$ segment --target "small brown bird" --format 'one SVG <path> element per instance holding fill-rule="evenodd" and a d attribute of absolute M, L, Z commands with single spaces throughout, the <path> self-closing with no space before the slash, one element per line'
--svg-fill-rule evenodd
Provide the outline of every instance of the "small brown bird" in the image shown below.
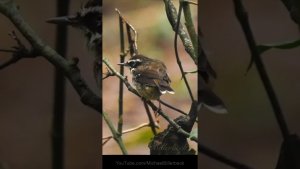
<path fill-rule="evenodd" d="M 118 65 L 123 65 L 129 67 L 131 74 L 133 75 L 132 80 L 135 87 L 139 94 L 144 98 L 148 100 L 159 100 L 160 96 L 167 93 L 173 94 L 175 93 L 174 91 L 170 86 L 171 81 L 167 73 L 167 69 L 165 65 L 162 61 L 154 59 L 152 59 L 143 55 L 136 55 L 132 57 L 125 63 L 121 63 Z"/>

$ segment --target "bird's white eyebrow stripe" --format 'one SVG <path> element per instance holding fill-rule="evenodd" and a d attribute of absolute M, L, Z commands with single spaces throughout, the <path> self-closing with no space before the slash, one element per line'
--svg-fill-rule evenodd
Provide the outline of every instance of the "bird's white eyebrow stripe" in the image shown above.
<path fill-rule="evenodd" d="M 128 63 L 135 62 L 143 62 L 139 59 L 134 59 L 136 60 L 128 60 Z"/>

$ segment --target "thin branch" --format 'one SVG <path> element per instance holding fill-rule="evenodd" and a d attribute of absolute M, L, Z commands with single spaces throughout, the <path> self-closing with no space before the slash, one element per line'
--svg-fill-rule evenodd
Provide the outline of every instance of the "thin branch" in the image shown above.
<path fill-rule="evenodd" d="M 114 128 L 116 127 L 114 127 L 112 122 L 108 116 L 105 112 L 102 112 L 102 115 L 107 124 L 110 129 L 110 130 L 112 133 L 114 139 L 117 143 L 121 150 L 123 154 L 123 155 L 127 155 L 128 153 L 122 140 L 122 137 L 120 137 L 120 133 Z"/>
<path fill-rule="evenodd" d="M 23 58 L 24 57 L 18 57 L 13 55 L 10 59 L 5 62 L 1 64 L 0 65 L 0 70 L 1 70 L 17 62 Z"/>
<path fill-rule="evenodd" d="M 151 127 L 151 124 L 149 123 L 143 123 L 133 128 L 128 129 L 123 131 L 122 134 L 124 134 L 131 133 L 131 132 L 139 130 L 146 127 Z M 114 137 L 112 136 L 105 136 L 107 137 L 103 137 L 102 140 L 104 140 L 108 139 L 108 140 Z M 156 124 L 155 127 L 159 128 L 158 124 L 157 126 Z"/>
<path fill-rule="evenodd" d="M 154 135 L 157 135 L 156 129 L 156 125 L 155 121 L 154 121 L 148 106 L 145 100 L 143 100 L 144 106 L 148 117 L 150 126 L 152 131 Z"/>
<path fill-rule="evenodd" d="M 82 78 L 79 69 L 75 63 L 68 61 L 61 56 L 54 50 L 49 46 L 43 42 L 43 41 L 34 31 L 30 26 L 23 18 L 14 2 L 11 0 L 0 0 L 0 12 L 8 18 L 18 29 L 22 34 L 29 42 L 37 54 L 37 55 L 42 56 L 50 62 L 55 66 L 61 69 L 68 79 L 80 97 L 83 104 L 84 104 L 94 109 L 101 114 L 101 105 L 100 107 L 101 102 L 100 98 L 87 86 L 85 82 Z"/>
<path fill-rule="evenodd" d="M 184 73 L 184 72 L 179 56 L 177 46 L 177 40 L 180 22 L 180 20 L 182 9 L 182 5 L 180 2 L 178 15 L 176 27 L 175 37 L 174 44 L 175 52 L 177 63 L 179 67 L 183 78 L 185 83 L 188 90 L 188 92 L 191 98 L 192 102 L 196 101 L 195 100 L 192 93 L 191 89 Z"/>
<path fill-rule="evenodd" d="M 104 142 L 102 144 L 103 147 L 107 142 L 111 140 L 111 139 L 112 138 L 113 138 L 112 136 L 111 138 L 104 139 L 103 138 Z"/>
<path fill-rule="evenodd" d="M 183 128 L 179 125 L 173 120 L 165 113 L 160 109 L 155 106 L 151 101 L 147 101 L 147 103 L 152 109 L 154 111 L 158 112 L 164 119 L 168 121 L 169 125 L 170 123 L 171 125 L 175 129 L 177 133 L 181 134 L 187 138 L 189 138 L 193 141 L 197 143 L 199 143 L 199 141 L 197 137 L 195 136 L 191 136 L 189 133 L 182 129 Z"/>
<path fill-rule="evenodd" d="M 198 70 L 193 70 L 195 71 L 184 71 L 184 74 L 191 74 L 198 73 Z"/>
<path fill-rule="evenodd" d="M 25 46 L 17 36 L 15 32 L 13 30 L 12 33 L 9 33 L 9 36 L 14 40 L 17 42 L 17 46 L 11 47 L 15 50 L 0 49 L 0 52 L 3 52 L 12 53 L 12 57 L 8 60 L 0 65 L 0 70 L 5 68 L 11 65 L 12 64 L 16 63 L 22 59 L 27 58 L 34 58 L 38 57 L 38 55 L 34 49 L 28 50 Z"/>
<path fill-rule="evenodd" d="M 284 139 L 288 139 L 288 137 L 290 133 L 288 129 L 287 124 L 285 120 L 278 100 L 270 80 L 266 71 L 265 68 L 264 64 L 258 51 L 256 46 L 257 46 L 251 29 L 249 23 L 247 13 L 240 0 L 234 0 L 235 10 L 236 16 L 240 23 L 246 37 L 250 51 L 251 51 L 252 58 L 255 64 L 266 91 L 268 95 L 270 101 L 275 115 L 278 123 L 281 130 L 282 135 Z"/>
<path fill-rule="evenodd" d="M 159 98 L 159 102 L 167 107 L 169 107 L 169 108 L 174 110 L 184 115 L 188 115 L 188 114 L 181 110 L 165 102 L 160 99 Z"/>
<path fill-rule="evenodd" d="M 102 76 L 102 80 L 103 80 L 109 77 L 114 76 L 115 76 L 115 74 L 107 69 L 107 71 L 103 77 Z"/>
<path fill-rule="evenodd" d="M 120 134 L 120 138 L 122 134 L 123 120 L 123 87 L 123 83 L 121 79 L 119 81 L 119 98 L 118 105 L 119 103 L 118 124 L 118 131 Z M 120 43 L 120 63 L 123 63 L 126 55 L 124 55 L 125 51 L 124 33 L 124 31 L 123 24 L 124 24 L 122 19 L 119 14 L 119 19 Z M 120 73 L 123 77 L 124 73 L 124 67 L 120 65 Z"/>

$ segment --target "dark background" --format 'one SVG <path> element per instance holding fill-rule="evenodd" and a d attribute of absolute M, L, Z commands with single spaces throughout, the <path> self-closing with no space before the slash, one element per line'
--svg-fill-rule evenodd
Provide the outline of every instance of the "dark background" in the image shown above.
<path fill-rule="evenodd" d="M 0 162 L 8 169 L 51 169 L 51 130 L 52 110 L 54 91 L 54 67 L 47 61 L 41 57 L 34 59 L 25 59 L 5 69 L 0 71 Z M 100 168 L 99 162 L 101 138 L 100 133 L 100 115 L 90 108 L 83 105 L 68 81 L 67 83 L 67 91 L 65 131 L 65 163 L 66 169 L 89 169 Z M 55 1 L 50 1 L 28 0 L 26 1 L 16 0 L 21 12 L 25 19 L 40 36 L 45 42 L 54 48 L 55 36 L 55 26 L 45 22 L 46 18 L 54 17 L 56 12 L 55 5 Z M 98 92 L 93 78 L 92 67 L 93 59 L 87 51 L 85 44 L 85 40 L 81 32 L 71 28 L 69 30 L 68 49 L 67 58 L 78 57 L 80 60 L 79 65 L 83 77 L 91 88 L 96 92 Z M 16 44 L 7 34 L 12 30 L 16 30 L 17 36 L 22 37 L 13 25 L 2 15 L 0 15 L 0 48 L 7 49 Z M 70 13 L 74 13 L 81 5 L 85 1 L 77 0 L 71 0 Z M 3 62 L 9 58 L 11 54 L 0 53 L 0 62 Z"/>
<path fill-rule="evenodd" d="M 235 17 L 232 0 L 227 0 L 223 1 L 211 0 L 209 1 L 201 1 L 199 10 L 200 18 L 200 26 L 203 32 L 209 54 L 209 58 L 218 73 L 218 78 L 215 82 L 215 90 L 225 102 L 230 113 L 226 115 L 219 115 L 206 112 L 200 114 L 199 121 L 200 138 L 201 142 L 222 153 L 232 158 L 245 163 L 256 169 L 273 169 L 276 165 L 282 140 L 281 134 L 277 124 L 265 91 L 254 66 L 246 76 L 244 75 L 250 59 L 250 53 L 240 26 Z M 300 60 L 299 56 L 300 50 L 299 48 L 288 50 L 271 50 L 262 55 L 265 65 L 282 108 L 291 132 L 299 135 L 300 131 L 299 119 L 300 97 L 299 64 Z M 293 21 L 290 19 L 289 14 L 281 1 L 267 0 L 263 1 L 257 0 L 244 0 L 243 2 L 248 12 L 250 23 L 257 42 L 259 44 L 284 42 L 299 39 L 299 31 Z M 208 158 L 200 153 L 199 162 L 202 169 L 228 169 L 232 168 Z"/>
<path fill-rule="evenodd" d="M 232 158 L 250 165 L 257 169 L 270 169 L 275 168 L 282 138 L 264 89 L 254 66 L 245 77 L 245 73 L 250 57 L 249 51 L 239 24 L 234 15 L 232 0 L 217 1 L 211 0 L 209 1 L 200 1 L 200 25 L 204 35 L 205 46 L 209 54 L 209 59 L 218 73 L 218 78 L 214 83 L 214 90 L 225 102 L 229 110 L 229 114 L 219 115 L 208 112 L 201 113 L 199 120 L 200 139 L 202 143 Z M 33 169 L 40 168 L 49 169 L 51 164 L 50 147 L 50 133 L 52 113 L 53 81 L 54 67 L 42 58 L 23 60 L 5 69 L 0 71 L 0 162 L 13 169 Z M 98 163 L 100 156 L 100 115 L 89 108 L 82 105 L 77 95 L 68 83 L 67 97 L 66 140 L 66 166 L 71 169 L 100 168 Z M 263 55 L 264 62 L 277 94 L 287 121 L 292 132 L 299 134 L 300 129 L 299 120 L 300 97 L 299 62 L 299 48 L 290 50 L 271 50 Z M 286 9 L 279 0 L 245 0 L 244 3 L 248 12 L 251 25 L 255 36 L 258 43 L 273 43 L 294 40 L 299 38 L 299 32 L 296 25 L 292 22 Z M 54 47 L 54 26 L 43 22 L 48 18 L 55 15 L 55 6 L 54 1 L 44 1 L 32 0 L 22 1 L 17 1 L 26 20 L 47 43 Z M 69 49 L 68 57 L 79 56 L 82 75 L 94 90 L 97 91 L 91 71 L 92 58 L 86 57 L 88 54 L 84 45 L 84 39 L 80 32 L 70 28 Z M 8 48 L 16 44 L 7 34 L 12 30 L 16 30 L 6 18 L 0 15 L 0 48 Z M 231 169 L 229 167 L 200 154 L 198 159 L 202 169 Z M 69 11 L 73 12 L 78 9 L 82 1 L 73 0 Z M 0 61 L 7 59 L 11 55 L 0 53 Z"/>

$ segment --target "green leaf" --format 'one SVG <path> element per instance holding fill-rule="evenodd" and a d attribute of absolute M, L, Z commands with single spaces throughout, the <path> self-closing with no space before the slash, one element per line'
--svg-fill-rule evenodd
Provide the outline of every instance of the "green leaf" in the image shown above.
<path fill-rule="evenodd" d="M 257 48 L 259 53 L 262 54 L 264 52 L 269 50 L 273 48 L 280 49 L 290 49 L 295 48 L 299 46 L 300 46 L 300 39 L 298 40 L 293 41 L 289 42 L 285 42 L 280 44 L 272 44 L 258 45 Z"/>

